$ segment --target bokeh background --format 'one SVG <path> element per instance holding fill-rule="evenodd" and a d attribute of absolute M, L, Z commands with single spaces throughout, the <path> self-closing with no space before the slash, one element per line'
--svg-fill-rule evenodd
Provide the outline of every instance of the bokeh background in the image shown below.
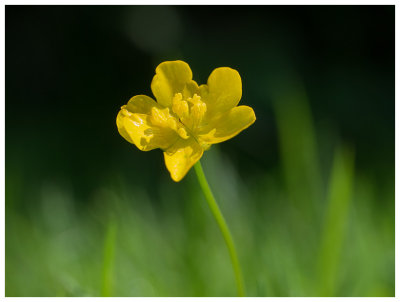
<path fill-rule="evenodd" d="M 192 171 L 179 183 L 172 182 L 164 165 L 162 151 L 140 152 L 117 133 L 115 119 L 120 107 L 136 94 L 151 95 L 150 84 L 156 65 L 165 60 L 183 59 L 191 66 L 196 81 L 203 84 L 214 67 L 228 66 L 239 70 L 243 83 L 242 104 L 254 107 L 257 123 L 233 139 L 211 148 L 202 158 L 204 169 L 234 236 L 249 296 L 394 296 L 394 6 L 6 6 L 6 296 L 235 296 L 236 292 L 232 269 L 225 245 Z"/>

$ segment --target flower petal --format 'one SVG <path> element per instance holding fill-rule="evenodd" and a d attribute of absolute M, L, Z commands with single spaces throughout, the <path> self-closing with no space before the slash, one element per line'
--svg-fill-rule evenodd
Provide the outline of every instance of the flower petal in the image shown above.
<path fill-rule="evenodd" d="M 129 100 L 126 106 L 126 108 L 129 112 L 133 113 L 137 113 L 150 115 L 153 107 L 162 108 L 158 103 L 151 98 L 145 95 L 136 95 Z"/>
<path fill-rule="evenodd" d="M 201 157 L 203 153 L 203 148 L 197 143 L 195 139 L 191 138 L 185 140 L 181 139 L 177 141 L 174 145 L 164 152 L 164 157 L 166 166 L 170 173 L 171 177 L 174 181 L 178 182 L 186 175 L 189 170 Z"/>
<path fill-rule="evenodd" d="M 158 65 L 156 69 L 156 74 L 153 78 L 151 85 L 152 91 L 158 103 L 165 107 L 171 107 L 173 98 L 176 93 L 183 93 L 184 98 L 193 96 L 193 94 L 197 92 L 198 88 L 197 83 L 192 80 L 192 72 L 188 64 L 182 61 L 167 61 Z"/>
<path fill-rule="evenodd" d="M 256 119 L 255 114 L 252 108 L 247 106 L 239 106 L 230 110 L 230 111 L 215 119 L 210 121 L 208 125 L 203 127 L 199 129 L 198 137 L 200 141 L 209 144 L 214 144 L 222 142 L 227 140 L 235 136 L 255 122 Z"/>
<path fill-rule="evenodd" d="M 118 131 L 123 138 L 129 142 L 129 143 L 134 144 L 128 133 L 125 129 L 124 124 L 124 118 L 126 117 L 122 112 L 122 110 L 120 110 L 117 116 L 116 122 L 118 130 Z"/>
<path fill-rule="evenodd" d="M 159 148 L 164 150 L 167 149 L 177 141 L 179 137 L 176 132 L 169 128 L 165 127 L 154 126 L 149 115 L 138 113 L 126 113 L 122 108 L 117 117 L 117 126 L 120 134 L 129 142 L 136 145 L 141 151 L 147 151 Z"/>
<path fill-rule="evenodd" d="M 225 112 L 238 105 L 242 95 L 242 84 L 240 75 L 236 70 L 226 67 L 222 67 L 214 70 L 210 75 L 207 82 L 207 85 L 201 85 L 199 92 L 202 99 L 206 104 L 207 106 L 206 118 L 208 119 Z"/>

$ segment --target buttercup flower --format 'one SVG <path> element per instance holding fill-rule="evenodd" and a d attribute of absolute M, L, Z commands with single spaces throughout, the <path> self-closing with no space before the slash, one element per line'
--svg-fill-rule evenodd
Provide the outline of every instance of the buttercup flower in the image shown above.
<path fill-rule="evenodd" d="M 170 173 L 173 180 L 177 182 L 183 178 L 189 170 L 202 156 L 204 151 L 209 149 L 211 145 L 225 141 L 233 137 L 251 125 L 256 119 L 253 109 L 247 106 L 237 106 L 242 96 L 242 88 L 241 77 L 236 70 L 226 67 L 217 68 L 210 75 L 206 85 L 199 86 L 192 78 L 192 72 L 188 64 L 182 61 L 168 61 L 160 64 L 156 69 L 156 73 L 150 86 L 157 102 L 145 95 L 138 95 L 131 98 L 127 104 L 121 107 L 116 120 L 119 133 L 129 142 L 136 145 L 141 151 L 147 151 L 159 148 L 164 151 L 165 164 Z"/>

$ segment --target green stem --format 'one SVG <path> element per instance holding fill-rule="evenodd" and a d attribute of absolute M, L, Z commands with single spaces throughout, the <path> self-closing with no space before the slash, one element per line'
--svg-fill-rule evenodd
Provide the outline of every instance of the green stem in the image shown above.
<path fill-rule="evenodd" d="M 225 220 L 216 201 L 210 188 L 202 168 L 200 161 L 199 161 L 194 165 L 198 180 L 200 185 L 202 189 L 209 206 L 220 229 L 223 236 L 229 252 L 235 276 L 238 293 L 239 296 L 245 296 L 245 292 L 243 279 L 237 254 L 231 233 Z"/>

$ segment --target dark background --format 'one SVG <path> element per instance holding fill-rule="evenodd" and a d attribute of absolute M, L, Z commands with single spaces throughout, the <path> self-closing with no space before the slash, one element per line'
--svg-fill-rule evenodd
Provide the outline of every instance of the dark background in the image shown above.
<path fill-rule="evenodd" d="M 6 10 L 6 230 L 6 289 L 9 295 L 76 295 L 70 292 L 22 291 L 19 283 L 18 256 L 11 257 L 16 249 L 27 248 L 22 241 L 17 244 L 8 239 L 26 232 L 13 227 L 23 222 L 36 224 L 39 199 L 35 194 L 44 182 L 65 184 L 73 194 L 73 203 L 77 210 L 93 206 L 92 193 L 117 178 L 144 189 L 157 213 L 163 186 L 178 188 L 169 178 L 160 151 L 140 152 L 125 141 L 117 132 L 115 119 L 120 107 L 136 94 L 151 95 L 150 84 L 156 66 L 164 60 L 182 59 L 189 64 L 198 83 L 205 83 L 213 68 L 228 66 L 238 70 L 243 80 L 243 95 L 241 103 L 253 107 L 257 117 L 256 123 L 237 137 L 216 147 L 221 157 L 232 165 L 245 187 L 261 183 L 266 176 L 281 184 L 288 170 L 282 171 L 282 142 L 278 125 L 285 125 L 295 132 L 298 126 L 285 109 L 297 108 L 279 101 L 282 95 L 301 94 L 304 100 L 305 116 L 309 115 L 318 151 L 312 160 L 321 168 L 322 180 L 321 192 L 326 191 L 336 145 L 348 145 L 354 154 L 355 180 L 368 179 L 362 186 L 373 191 L 368 207 L 371 212 L 384 213 L 382 219 L 392 223 L 384 233 L 394 234 L 394 87 L 394 6 L 8 6 Z M 253 290 L 252 295 L 321 295 L 312 291 L 288 292 L 270 284 L 269 291 Z M 391 295 L 394 291 L 394 268 L 388 263 L 386 285 L 375 295 Z M 394 253 L 394 236 L 388 235 L 388 249 L 381 253 Z M 353 295 L 341 287 L 334 295 Z M 178 185 L 187 187 L 193 177 L 189 176 Z M 186 293 L 190 295 L 209 295 L 200 290 Z M 359 295 L 371 295 L 367 290 L 354 292 Z M 295 146 L 290 150 L 295 158 L 298 151 Z M 153 295 L 169 295 L 169 292 L 160 293 L 156 291 Z M 95 291 L 88 290 L 88 295 L 97 295 Z M 289 191 L 282 184 L 282 194 Z"/>

